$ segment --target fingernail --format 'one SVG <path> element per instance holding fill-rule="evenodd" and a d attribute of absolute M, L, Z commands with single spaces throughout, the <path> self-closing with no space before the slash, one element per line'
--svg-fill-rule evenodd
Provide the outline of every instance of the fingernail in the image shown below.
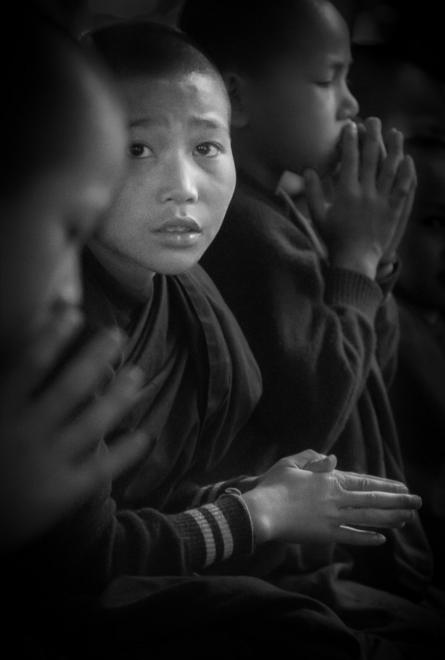
<path fill-rule="evenodd" d="M 349 125 L 349 130 L 352 136 L 354 136 L 357 134 L 358 130 L 357 124 L 356 123 L 351 121 Z"/>
<path fill-rule="evenodd" d="M 373 540 L 376 545 L 380 545 L 386 542 L 386 537 L 380 533 L 374 532 L 373 535 Z"/>

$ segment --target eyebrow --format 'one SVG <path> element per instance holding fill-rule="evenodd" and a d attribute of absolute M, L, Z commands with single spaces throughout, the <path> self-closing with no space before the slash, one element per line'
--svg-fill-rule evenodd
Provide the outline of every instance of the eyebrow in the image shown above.
<path fill-rule="evenodd" d="M 168 124 L 166 120 L 164 121 L 160 118 L 155 120 L 154 118 L 148 116 L 139 117 L 134 119 L 129 123 L 129 127 L 132 128 L 141 126 L 152 125 L 161 124 Z"/>
<path fill-rule="evenodd" d="M 350 58 L 340 59 L 336 57 L 331 57 L 329 58 L 329 62 L 328 64 L 330 68 L 337 70 L 341 70 L 346 68 L 346 69 L 351 67 L 353 63 L 353 61 L 352 57 Z"/>
<path fill-rule="evenodd" d="M 226 130 L 228 127 L 223 121 L 216 117 L 209 117 L 193 116 L 189 123 L 193 126 L 210 128 L 211 129 L 222 129 Z"/>
<path fill-rule="evenodd" d="M 216 117 L 206 117 L 195 115 L 190 118 L 189 123 L 191 126 L 200 128 L 203 127 L 214 130 L 219 129 L 228 130 L 228 125 L 223 121 Z M 168 125 L 168 120 L 161 117 L 155 119 L 155 118 L 148 116 L 141 117 L 134 118 L 129 124 L 129 128 L 133 128 L 142 126 L 159 125 Z"/>

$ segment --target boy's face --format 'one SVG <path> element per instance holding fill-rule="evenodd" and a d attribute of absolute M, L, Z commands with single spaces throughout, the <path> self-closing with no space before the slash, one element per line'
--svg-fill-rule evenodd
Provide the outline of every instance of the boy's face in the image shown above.
<path fill-rule="evenodd" d="M 258 78 L 249 80 L 249 122 L 247 129 L 251 135 L 251 145 L 258 150 L 258 156 L 264 159 L 278 172 L 289 170 L 300 173 L 309 166 L 324 174 L 334 165 L 339 155 L 339 141 L 343 128 L 358 113 L 358 105 L 348 88 L 347 77 L 351 59 L 348 29 L 343 19 L 330 3 L 323 3 L 318 11 L 309 9 L 306 24 L 302 27 L 296 25 L 296 49 L 277 60 Z"/>
<path fill-rule="evenodd" d="M 445 314 L 445 150 L 434 155 L 429 151 L 419 151 L 414 154 L 419 180 L 414 208 L 400 250 L 402 269 L 399 283 L 400 289 L 408 295 L 410 299 L 427 308 L 439 310 Z"/>
<path fill-rule="evenodd" d="M 196 264 L 219 230 L 234 190 L 235 174 L 229 135 L 229 107 L 220 84 L 209 75 L 191 73 L 172 78 L 142 77 L 123 79 L 119 84 L 127 105 L 129 130 L 128 167 L 125 182 L 107 216 L 107 222 L 96 243 L 92 248 L 117 270 L 123 282 L 139 289 L 153 272 L 177 275 Z"/>
<path fill-rule="evenodd" d="M 1 351 L 4 356 L 21 349 L 61 306 L 70 305 L 79 306 L 82 298 L 79 263 L 81 244 L 96 226 L 99 218 L 111 201 L 112 194 L 123 169 L 125 150 L 125 132 L 121 113 L 103 93 L 95 102 L 91 100 L 88 108 L 78 109 L 82 116 L 82 138 L 71 151 L 70 157 L 56 169 L 36 173 L 34 180 L 24 189 L 2 202 L 3 233 L 0 248 L 0 279 Z"/>

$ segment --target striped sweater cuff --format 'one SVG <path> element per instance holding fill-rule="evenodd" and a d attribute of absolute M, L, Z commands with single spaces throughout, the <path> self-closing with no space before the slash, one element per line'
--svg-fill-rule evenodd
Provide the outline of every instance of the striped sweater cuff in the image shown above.
<path fill-rule="evenodd" d="M 253 525 L 247 507 L 237 491 L 236 493 L 227 492 L 220 496 L 216 502 L 188 510 L 180 514 L 168 516 L 177 529 L 185 544 L 190 570 L 199 570 L 228 559 L 233 556 L 247 555 L 253 553 Z"/>
<path fill-rule="evenodd" d="M 341 305 L 354 306 L 374 320 L 377 311 L 382 301 L 382 292 L 380 287 L 368 277 L 354 271 L 340 268 L 328 268 L 326 275 L 326 280 L 325 299 L 328 304 L 333 305 Z"/>

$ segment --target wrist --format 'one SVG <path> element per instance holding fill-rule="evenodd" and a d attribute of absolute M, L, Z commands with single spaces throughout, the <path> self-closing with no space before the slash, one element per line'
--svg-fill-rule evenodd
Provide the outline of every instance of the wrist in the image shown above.
<path fill-rule="evenodd" d="M 267 515 L 264 500 L 260 489 L 256 488 L 243 494 L 242 493 L 241 497 L 249 512 L 252 523 L 254 538 L 256 544 L 261 544 L 266 542 L 272 540 L 273 536 L 271 517 Z"/>
<path fill-rule="evenodd" d="M 372 253 L 366 253 L 362 254 L 355 252 L 336 250 L 331 252 L 330 257 L 330 262 L 332 267 L 353 271 L 365 276 L 372 280 L 376 279 L 379 262 L 379 256 Z"/>

